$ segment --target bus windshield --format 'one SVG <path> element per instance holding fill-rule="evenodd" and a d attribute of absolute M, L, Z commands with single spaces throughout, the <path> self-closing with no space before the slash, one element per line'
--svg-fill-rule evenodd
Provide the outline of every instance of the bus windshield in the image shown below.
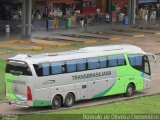
<path fill-rule="evenodd" d="M 149 75 L 151 75 L 150 66 L 148 57 L 143 55 L 129 55 L 129 60 L 132 67 L 136 69 Z"/>
<path fill-rule="evenodd" d="M 16 76 L 21 75 L 32 76 L 32 74 L 31 70 L 28 65 L 23 62 L 8 62 L 6 65 L 6 73 L 10 73 L 14 75 L 18 75 Z"/>

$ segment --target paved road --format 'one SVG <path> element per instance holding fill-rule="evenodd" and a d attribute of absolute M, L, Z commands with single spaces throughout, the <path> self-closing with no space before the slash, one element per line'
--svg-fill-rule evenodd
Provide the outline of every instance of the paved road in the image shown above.
<path fill-rule="evenodd" d="M 148 37 L 140 38 L 127 38 L 123 40 L 119 41 L 122 43 L 128 43 L 137 45 L 143 48 L 147 51 L 153 53 L 160 53 L 160 47 L 159 49 L 160 43 L 159 36 L 146 36 Z M 160 82 L 160 56 L 157 56 L 157 63 L 151 62 L 152 72 L 152 85 L 151 89 L 145 90 L 141 92 L 137 92 L 132 98 L 141 96 L 153 94 L 158 93 L 160 93 L 160 86 L 159 88 Z M 16 106 L 10 106 L 6 103 L 0 103 L 0 114 L 27 114 L 35 112 L 44 112 L 49 110 L 49 107 L 37 108 L 24 108 Z M 112 96 L 98 99 L 83 101 L 76 103 L 73 108 L 76 108 L 89 106 L 101 104 L 112 102 L 120 100 L 128 99 L 130 98 L 126 98 L 119 95 L 115 95 L 117 96 Z M 64 108 L 59 109 L 62 110 L 66 108 Z M 118 40 L 117 44 L 119 42 Z"/>

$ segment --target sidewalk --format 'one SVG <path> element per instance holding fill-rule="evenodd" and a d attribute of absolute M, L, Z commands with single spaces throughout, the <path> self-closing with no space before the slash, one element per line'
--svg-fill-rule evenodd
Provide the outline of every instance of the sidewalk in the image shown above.
<path fill-rule="evenodd" d="M 82 28 L 78 23 L 76 27 L 70 28 L 67 29 L 63 27 L 64 28 L 60 28 L 56 30 L 53 29 L 49 30 L 44 29 L 46 28 L 41 29 L 39 24 L 39 27 L 38 27 L 32 31 L 32 35 L 51 35 L 52 33 L 52 35 L 56 34 L 54 35 L 61 34 L 77 34 L 89 32 L 102 32 L 106 30 L 107 29 L 117 29 L 128 28 L 132 26 L 133 25 L 125 25 L 121 23 L 108 23 L 102 22 L 98 22 L 93 25 L 88 25 L 87 24 L 86 29 Z M 0 33 L 0 41 L 8 40 L 13 39 L 24 39 L 22 38 L 21 37 L 21 33 L 19 32 L 16 32 L 8 34 L 4 33 Z M 151 27 L 157 25 L 155 24 L 160 25 L 160 20 L 150 22 L 146 22 L 142 20 L 138 20 L 134 26 L 144 26 Z M 45 26 L 43 25 L 42 25 L 43 27 Z"/>

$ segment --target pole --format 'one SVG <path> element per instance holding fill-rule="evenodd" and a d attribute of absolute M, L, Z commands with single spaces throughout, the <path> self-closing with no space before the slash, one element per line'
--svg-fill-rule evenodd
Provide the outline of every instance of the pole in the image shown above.
<path fill-rule="evenodd" d="M 110 23 L 112 20 L 112 0 L 109 0 L 109 14 L 110 18 L 109 16 L 110 21 L 109 19 Z"/>
<path fill-rule="evenodd" d="M 132 0 L 127 0 L 127 13 L 129 24 L 131 24 L 131 19 L 132 19 L 131 15 L 132 7 L 131 8 L 132 4 L 131 6 Z"/>
<path fill-rule="evenodd" d="M 132 0 L 132 6 L 131 10 L 132 8 L 131 12 L 132 10 L 131 15 L 131 19 L 132 17 L 131 24 L 134 25 L 135 24 L 136 14 L 136 0 Z"/>
<path fill-rule="evenodd" d="M 32 19 L 32 0 L 23 0 L 22 3 L 22 37 L 30 37 L 31 36 L 32 22 L 31 23 Z"/>
<path fill-rule="evenodd" d="M 31 36 L 32 26 L 32 0 L 27 0 L 28 4 L 27 2 L 27 28 L 28 26 L 27 32 L 27 36 L 30 37 Z"/>
<path fill-rule="evenodd" d="M 22 0 L 22 37 L 26 35 L 26 1 L 28 0 Z"/>

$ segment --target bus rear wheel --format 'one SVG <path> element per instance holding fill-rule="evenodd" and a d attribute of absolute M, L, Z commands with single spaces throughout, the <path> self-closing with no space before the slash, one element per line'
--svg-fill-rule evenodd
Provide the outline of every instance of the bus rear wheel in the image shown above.
<path fill-rule="evenodd" d="M 134 93 L 134 86 L 131 84 L 130 83 L 127 87 L 125 95 L 127 97 L 131 97 Z"/>
<path fill-rule="evenodd" d="M 64 105 L 66 107 L 72 107 L 73 106 L 75 102 L 75 98 L 74 94 L 70 93 L 68 93 L 65 98 Z"/>
<path fill-rule="evenodd" d="M 51 109 L 53 110 L 58 109 L 60 108 L 62 104 L 62 100 L 60 96 L 56 95 L 56 97 L 55 95 L 52 101 Z"/>

